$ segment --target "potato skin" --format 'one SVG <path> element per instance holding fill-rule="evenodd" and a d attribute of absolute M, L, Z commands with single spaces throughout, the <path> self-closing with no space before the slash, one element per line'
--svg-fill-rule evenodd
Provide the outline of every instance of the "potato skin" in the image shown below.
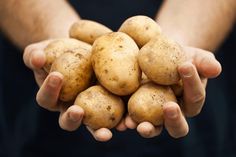
<path fill-rule="evenodd" d="M 74 104 L 79 106 L 83 109 L 85 113 L 83 119 L 83 123 L 93 129 L 106 128 L 110 129 L 116 126 L 120 121 L 124 113 L 124 105 L 121 99 L 117 96 L 113 94 L 108 91 L 103 87 L 99 85 L 97 85 L 91 87 L 84 91 L 79 94 L 76 99 Z"/>
<path fill-rule="evenodd" d="M 64 76 L 63 80 L 63 84 L 59 97 L 59 99 L 66 102 L 71 101 L 75 99 L 78 93 L 86 89 L 90 84 L 93 73 L 90 57 L 91 57 L 91 52 L 81 52 L 83 51 L 75 53 L 65 53 L 55 60 L 51 67 L 51 72 L 55 71 L 59 72 Z"/>
<path fill-rule="evenodd" d="M 164 86 L 155 84 L 151 82 L 150 82 L 141 86 L 131 97 L 128 102 L 128 112 L 130 116 L 135 122 L 140 123 L 146 121 L 151 122 L 153 125 L 158 126 L 163 124 L 163 106 L 165 102 L 172 101 L 177 102 L 176 98 L 172 90 L 169 86 Z"/>
<path fill-rule="evenodd" d="M 103 36 L 97 39 L 94 43 L 92 49 L 92 56 L 91 58 L 94 71 L 99 82 L 107 89 L 111 92 L 115 94 L 123 96 L 128 95 L 134 92 L 139 86 L 141 79 L 141 71 L 138 65 L 137 56 L 139 50 L 133 39 L 124 33 L 120 32 L 115 32 Z"/>
<path fill-rule="evenodd" d="M 149 79 L 158 84 L 165 85 L 170 85 L 175 84 L 179 82 L 180 78 L 177 67 L 186 60 L 186 57 L 184 52 L 181 46 L 177 43 L 173 41 L 162 35 L 157 38 L 155 38 L 150 41 L 144 46 L 140 49 L 138 57 L 138 62 L 141 69 Z"/>
<path fill-rule="evenodd" d="M 181 79 L 177 84 L 171 85 L 171 87 L 176 96 L 179 97 L 183 96 L 183 90 L 184 92 L 183 86 L 183 82 Z"/>
<path fill-rule="evenodd" d="M 101 24 L 94 21 L 86 20 L 80 20 L 72 25 L 69 31 L 69 34 L 71 38 L 73 38 L 86 42 L 90 44 L 94 44 L 92 43 L 99 37 L 105 34 L 112 32 L 112 30 L 105 26 Z"/>
<path fill-rule="evenodd" d="M 47 72 L 49 72 L 52 64 L 55 60 L 57 58 L 63 54 L 66 53 L 74 53 L 83 52 L 87 52 L 91 51 L 91 45 L 88 44 L 84 42 L 74 39 L 66 38 L 61 39 L 55 40 L 48 44 L 46 48 L 44 49 L 46 60 L 45 67 L 44 65 L 44 70 Z"/>
<path fill-rule="evenodd" d="M 157 23 L 152 19 L 146 16 L 138 15 L 139 16 L 134 16 L 129 18 L 125 21 L 123 23 L 119 29 L 118 31 L 123 32 L 127 34 L 134 39 L 138 46 L 141 47 L 151 40 L 152 38 L 157 37 L 161 34 L 161 29 Z"/>

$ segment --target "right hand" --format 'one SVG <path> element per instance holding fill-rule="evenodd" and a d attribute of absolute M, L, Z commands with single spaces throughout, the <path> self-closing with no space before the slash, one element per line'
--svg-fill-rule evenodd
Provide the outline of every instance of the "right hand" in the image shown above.
<path fill-rule="evenodd" d="M 25 48 L 23 57 L 25 65 L 31 69 L 34 73 L 35 79 L 40 88 L 37 94 L 36 99 L 38 104 L 42 107 L 48 110 L 52 111 L 56 111 L 60 112 L 59 120 L 59 124 L 62 129 L 69 131 L 73 131 L 79 128 L 81 124 L 83 118 L 84 112 L 82 108 L 76 105 L 70 103 L 66 104 L 67 103 L 62 102 L 58 99 L 63 83 L 63 75 L 58 72 L 54 72 L 47 74 L 43 69 L 46 59 L 44 52 L 44 48 L 53 40 L 47 40 L 41 42 L 29 45 Z M 87 127 L 89 131 L 97 141 L 107 141 L 112 138 L 112 134 L 110 130 L 106 128 L 102 128 L 97 130 L 93 130 Z M 126 129 L 123 119 L 117 127 L 118 130 L 122 131 Z"/>
<path fill-rule="evenodd" d="M 156 127 L 149 122 L 143 122 L 139 124 L 132 120 L 130 116 L 127 116 L 125 122 L 126 126 L 131 129 L 135 129 L 136 127 L 138 133 L 143 137 L 148 138 L 152 138 L 159 135 L 162 131 L 164 126 L 169 134 L 174 138 L 180 138 L 187 135 L 189 131 L 189 127 L 185 117 L 194 117 L 198 115 L 201 111 L 205 101 L 206 94 L 205 87 L 206 89 L 207 79 L 208 79 L 217 77 L 221 72 L 221 66 L 212 53 L 198 48 L 190 47 L 183 45 L 184 50 L 189 59 L 178 67 L 178 71 L 180 75 L 183 82 L 183 93 L 182 100 L 178 104 L 174 102 L 168 102 L 163 105 L 163 112 L 164 122 L 163 126 L 158 126 Z"/>

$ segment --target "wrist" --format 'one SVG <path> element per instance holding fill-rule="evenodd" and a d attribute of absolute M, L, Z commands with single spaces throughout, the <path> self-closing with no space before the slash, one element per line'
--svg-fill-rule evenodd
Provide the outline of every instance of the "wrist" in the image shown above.
<path fill-rule="evenodd" d="M 80 20 L 79 16 L 77 15 L 73 15 L 75 16 L 67 16 L 67 18 L 63 18 L 59 17 L 53 19 L 47 23 L 44 31 L 45 35 L 45 38 L 49 39 L 56 38 L 64 38 L 69 37 L 69 30 L 70 28 L 73 24 L 74 23 Z"/>

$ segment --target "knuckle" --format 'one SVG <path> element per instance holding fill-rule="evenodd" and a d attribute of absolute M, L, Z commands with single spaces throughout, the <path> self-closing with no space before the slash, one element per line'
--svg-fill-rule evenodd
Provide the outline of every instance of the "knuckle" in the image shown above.
<path fill-rule="evenodd" d="M 190 99 L 187 104 L 184 104 L 183 111 L 184 111 L 184 115 L 187 117 L 194 117 L 200 114 L 202 107 L 205 101 L 205 97 L 206 97 L 205 91 L 199 94 L 197 94 L 191 98 Z"/>
<path fill-rule="evenodd" d="M 200 103 L 200 105 L 204 103 L 206 94 L 205 92 L 206 91 L 202 92 L 198 94 L 197 94 L 190 99 L 192 100 L 190 100 L 192 104 L 194 104 L 199 105 Z"/>

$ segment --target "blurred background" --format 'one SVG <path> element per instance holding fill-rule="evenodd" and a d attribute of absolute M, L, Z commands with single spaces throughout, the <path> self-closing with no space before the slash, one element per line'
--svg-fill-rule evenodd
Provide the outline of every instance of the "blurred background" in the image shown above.
<path fill-rule="evenodd" d="M 83 126 L 76 131 L 72 132 L 68 132 L 61 130 L 58 124 L 58 113 L 53 113 L 39 107 L 36 102 L 35 98 L 38 88 L 34 80 L 33 74 L 24 64 L 22 58 L 22 51 L 16 47 L 0 32 L 0 133 L 0 157 L 6 157 L 19 156 L 26 157 L 55 156 L 59 157 L 70 156 L 110 156 L 108 157 L 133 156 L 164 156 L 169 157 L 173 156 L 194 157 L 207 157 L 211 156 L 218 157 L 236 157 L 236 95 L 234 89 L 236 89 L 236 76 L 235 72 L 236 63 L 234 59 L 236 58 L 236 29 L 234 29 L 219 49 L 216 56 L 222 65 L 223 71 L 219 77 L 208 81 L 206 102 L 202 111 L 196 118 L 189 119 L 190 131 L 186 137 L 177 140 L 172 138 L 164 131 L 160 136 L 150 139 L 145 139 L 138 135 L 135 130 L 130 130 L 123 132 L 118 132 L 113 129 L 114 135 L 111 141 L 104 143 L 96 142 L 93 138 Z M 151 0 L 141 0 L 138 2 L 134 0 L 127 1 L 123 0 L 116 2 L 105 0 L 95 1 L 97 0 L 79 0 L 71 0 L 70 2 L 83 18 L 97 21 L 115 30 L 119 27 L 122 22 L 129 17 L 140 14 L 146 15 L 154 18 L 161 1 Z"/>

